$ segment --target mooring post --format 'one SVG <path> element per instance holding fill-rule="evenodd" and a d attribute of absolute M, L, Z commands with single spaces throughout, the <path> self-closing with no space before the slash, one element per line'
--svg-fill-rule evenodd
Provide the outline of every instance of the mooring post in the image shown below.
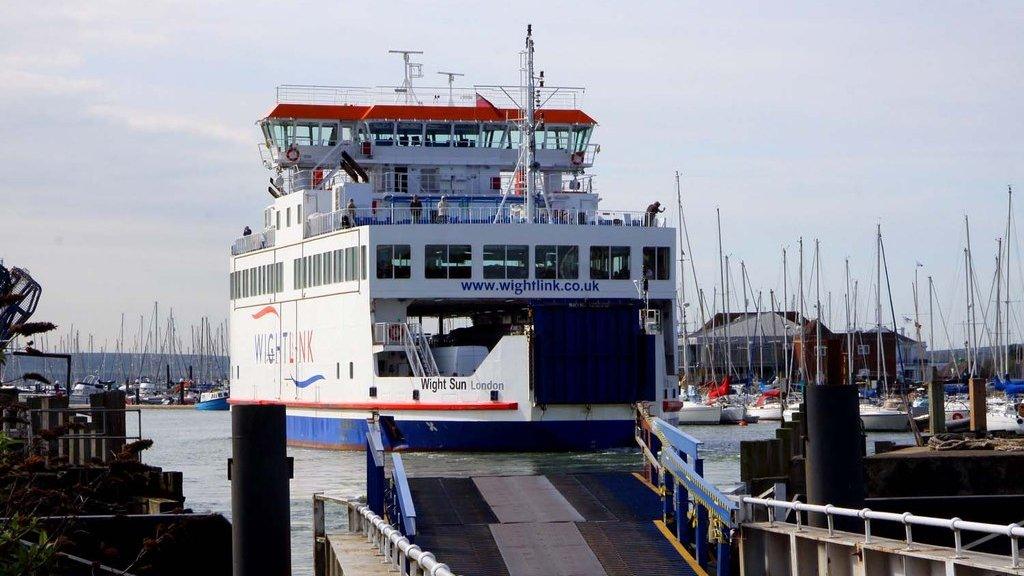
<path fill-rule="evenodd" d="M 326 576 L 326 539 L 325 516 L 325 502 L 322 497 L 322 493 L 313 493 L 313 532 L 314 576 Z"/>
<path fill-rule="evenodd" d="M 944 401 L 945 403 L 944 384 L 941 382 L 937 382 L 929 378 L 928 386 L 929 414 L 930 427 L 932 434 L 941 433 L 946 432 Z"/>
<path fill-rule="evenodd" d="M 291 574 L 289 480 L 291 476 L 291 462 L 286 453 L 286 419 L 284 405 L 236 405 L 231 408 L 232 424 L 232 458 L 229 462 L 229 478 L 231 482 L 232 517 L 233 575 L 238 576 L 281 576 Z"/>
<path fill-rule="evenodd" d="M 986 382 L 980 378 L 970 378 L 968 383 L 971 432 L 984 436 L 987 430 L 987 412 L 986 389 Z"/>
<path fill-rule="evenodd" d="M 709 523 L 708 510 L 698 501 L 694 502 L 697 522 L 694 547 L 697 561 L 701 567 L 706 567 L 708 563 L 708 533 Z M 693 464 L 696 472 L 698 476 L 703 477 L 703 458 L 695 458 Z"/>
<path fill-rule="evenodd" d="M 861 427 L 857 387 L 848 385 L 808 385 L 805 390 L 805 401 L 807 409 L 806 477 L 808 502 L 812 504 L 841 506 L 857 509 L 864 507 L 865 488 L 862 453 L 864 448 Z M 824 514 L 810 513 L 809 524 L 818 527 L 826 526 L 827 520 Z M 857 519 L 841 518 L 841 529 L 852 531 L 860 525 Z"/>

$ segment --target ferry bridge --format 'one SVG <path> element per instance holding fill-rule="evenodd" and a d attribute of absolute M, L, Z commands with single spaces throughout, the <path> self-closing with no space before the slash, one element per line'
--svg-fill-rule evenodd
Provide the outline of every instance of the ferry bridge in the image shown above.
<path fill-rule="evenodd" d="M 1018 546 L 1024 528 L 897 513 L 808 504 L 787 498 L 781 485 L 760 496 L 725 493 L 704 478 L 700 441 L 659 418 L 639 412 L 635 435 L 644 459 L 644 470 L 633 473 L 553 474 L 534 476 L 478 476 L 470 478 L 409 478 L 398 452 L 386 459 L 379 426 L 372 422 L 367 436 L 367 492 L 365 501 L 348 501 L 317 493 L 313 499 L 315 575 L 319 576 L 392 574 L 442 576 L 463 575 L 542 576 L 660 574 L 719 575 L 962 575 L 1024 574 Z M 327 532 L 328 512 L 347 511 L 347 531 Z M 973 551 L 976 544 L 1001 538 L 1008 555 Z"/>

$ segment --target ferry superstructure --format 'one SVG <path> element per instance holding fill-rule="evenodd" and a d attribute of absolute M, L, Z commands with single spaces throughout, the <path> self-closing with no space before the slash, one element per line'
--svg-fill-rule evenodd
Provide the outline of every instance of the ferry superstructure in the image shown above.
<path fill-rule="evenodd" d="M 634 404 L 647 401 L 652 412 L 670 418 L 678 403 L 675 351 L 675 234 L 656 213 L 602 209 L 590 173 L 599 146 L 590 140 L 597 122 L 579 107 L 583 89 L 546 87 L 533 69 L 533 39 L 528 33 L 519 87 L 477 86 L 469 90 L 439 89 L 413 87 L 420 68 L 405 51 L 406 82 L 393 90 L 311 86 L 280 86 L 275 107 L 261 121 L 263 162 L 272 173 L 263 227 L 236 240 L 230 261 L 231 403 L 285 403 L 290 443 L 314 447 L 363 449 L 368 417 L 377 416 L 389 433 L 390 448 L 420 450 L 575 450 L 626 446 L 634 444 Z"/>

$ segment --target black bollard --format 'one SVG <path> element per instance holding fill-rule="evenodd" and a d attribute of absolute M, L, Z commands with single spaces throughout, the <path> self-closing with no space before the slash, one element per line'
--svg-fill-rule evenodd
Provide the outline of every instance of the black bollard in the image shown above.
<path fill-rule="evenodd" d="M 860 417 L 857 387 L 849 385 L 807 385 L 805 391 L 807 436 L 806 459 L 807 498 L 809 503 L 822 505 L 831 504 L 839 507 L 862 508 L 864 504 L 865 492 L 863 461 L 864 439 Z M 810 525 L 824 527 L 828 523 L 824 514 L 810 514 Z M 848 530 L 859 529 L 860 521 L 846 522 L 847 519 L 836 518 L 836 528 L 849 524 Z"/>
<path fill-rule="evenodd" d="M 281 405 L 236 405 L 231 407 L 232 425 L 232 458 L 229 462 L 229 477 L 231 481 L 232 515 L 233 575 L 238 576 L 280 576 L 290 574 L 290 511 L 289 480 L 291 476 L 291 463 L 286 454 L 286 428 L 285 407 Z"/>

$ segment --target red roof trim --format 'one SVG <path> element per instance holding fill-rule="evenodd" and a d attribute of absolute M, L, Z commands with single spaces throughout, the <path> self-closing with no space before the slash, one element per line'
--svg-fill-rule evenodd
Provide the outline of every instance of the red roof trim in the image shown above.
<path fill-rule="evenodd" d="M 412 402 L 347 402 L 339 403 L 296 401 L 281 401 L 237 399 L 231 398 L 228 402 L 233 405 L 282 405 L 295 408 L 369 410 L 402 411 L 456 411 L 479 410 L 493 411 L 498 410 L 515 410 L 519 407 L 517 402 L 472 402 L 450 403 Z"/>
<path fill-rule="evenodd" d="M 345 121 L 370 120 L 451 121 L 502 121 L 517 118 L 520 112 L 515 109 L 502 109 L 483 107 L 424 106 L 416 105 L 326 105 L 304 104 L 278 104 L 268 113 L 267 118 L 284 118 L 327 119 Z M 581 110 L 569 109 L 547 109 L 536 112 L 539 119 L 547 122 L 559 124 L 596 124 L 595 120 Z"/>

